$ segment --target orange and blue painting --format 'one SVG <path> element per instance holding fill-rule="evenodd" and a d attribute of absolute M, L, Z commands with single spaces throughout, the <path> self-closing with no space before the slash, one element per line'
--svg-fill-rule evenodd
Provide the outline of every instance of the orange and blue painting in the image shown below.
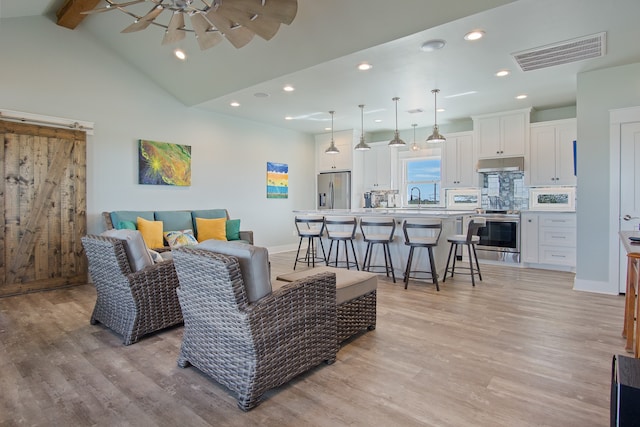
<path fill-rule="evenodd" d="M 139 184 L 181 186 L 191 186 L 191 146 L 144 140 L 139 140 Z"/>
<path fill-rule="evenodd" d="M 267 162 L 267 198 L 275 198 L 284 199 L 288 198 L 288 164 Z"/>

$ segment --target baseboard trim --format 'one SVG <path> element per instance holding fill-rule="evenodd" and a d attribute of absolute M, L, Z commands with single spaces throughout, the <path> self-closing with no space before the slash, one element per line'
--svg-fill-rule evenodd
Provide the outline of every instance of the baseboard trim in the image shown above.
<path fill-rule="evenodd" d="M 619 295 L 617 285 L 613 287 L 610 283 L 602 281 L 596 281 L 580 279 L 576 278 L 574 282 L 573 290 L 603 294 L 612 295 Z"/>
<path fill-rule="evenodd" d="M 292 244 L 275 246 L 267 247 L 269 253 L 278 253 L 292 251 L 296 251 L 298 247 L 298 246 L 297 242 Z M 306 246 L 302 246 L 301 251 L 304 249 L 306 250 Z"/>

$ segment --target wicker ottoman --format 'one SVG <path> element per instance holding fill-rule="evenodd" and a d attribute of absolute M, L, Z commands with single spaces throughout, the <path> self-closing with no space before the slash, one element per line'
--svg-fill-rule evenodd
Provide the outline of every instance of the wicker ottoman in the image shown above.
<path fill-rule="evenodd" d="M 282 283 L 294 281 L 312 275 L 328 271 L 336 273 L 337 325 L 338 343 L 343 341 L 364 329 L 373 330 L 376 326 L 376 307 L 377 275 L 373 273 L 324 266 L 302 271 L 289 273 L 277 276 L 277 283 L 271 283 L 274 288 L 278 287 L 278 280 Z"/>

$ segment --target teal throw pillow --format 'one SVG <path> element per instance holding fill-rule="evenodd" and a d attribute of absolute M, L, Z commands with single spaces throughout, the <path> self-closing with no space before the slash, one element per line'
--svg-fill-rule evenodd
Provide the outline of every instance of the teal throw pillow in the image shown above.
<path fill-rule="evenodd" d="M 235 240 L 240 240 L 240 219 L 232 219 L 226 221 L 226 237 L 228 241 Z"/>
<path fill-rule="evenodd" d="M 131 221 L 120 221 L 118 225 L 117 229 L 127 229 L 136 230 L 137 228 L 136 223 L 135 223 Z"/>

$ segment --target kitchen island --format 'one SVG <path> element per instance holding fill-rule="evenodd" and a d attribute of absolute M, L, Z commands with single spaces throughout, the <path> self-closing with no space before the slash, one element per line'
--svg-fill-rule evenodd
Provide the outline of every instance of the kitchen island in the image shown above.
<path fill-rule="evenodd" d="M 439 281 L 443 279 L 450 245 L 447 241 L 448 236 L 461 233 L 462 229 L 463 217 L 473 215 L 471 211 L 422 208 L 361 208 L 363 209 L 339 210 L 293 210 L 295 215 L 346 216 L 355 217 L 359 219 L 363 217 L 394 217 L 396 224 L 395 237 L 389 246 L 393 265 L 397 280 L 401 282 L 408 257 L 409 247 L 404 244 L 404 237 L 402 226 L 404 219 L 427 218 L 436 218 L 442 220 L 442 232 L 437 246 L 433 249 L 436 268 Z M 427 249 L 419 247 L 414 256 L 414 269 L 430 271 Z M 358 226 L 354 243 L 359 264 L 361 267 L 365 254 L 366 246 L 359 226 Z M 380 245 L 374 245 L 372 265 L 384 265 L 384 254 Z M 330 241 L 324 236 L 323 241 L 328 255 Z"/>

